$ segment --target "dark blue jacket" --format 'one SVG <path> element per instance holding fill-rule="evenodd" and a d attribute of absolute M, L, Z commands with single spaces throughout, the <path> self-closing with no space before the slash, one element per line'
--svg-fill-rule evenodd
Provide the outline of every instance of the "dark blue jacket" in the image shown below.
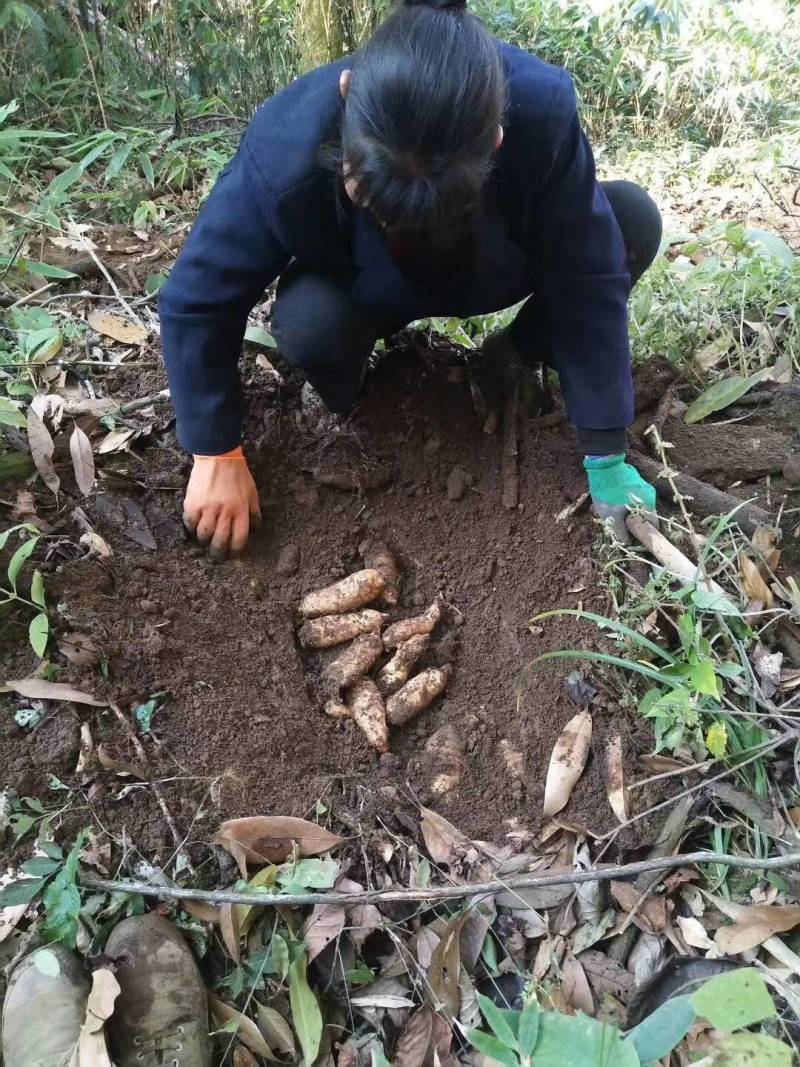
<path fill-rule="evenodd" d="M 509 306 L 536 290 L 552 320 L 552 363 L 558 369 L 570 419 L 580 428 L 606 430 L 626 426 L 634 416 L 626 306 L 630 285 L 622 234 L 596 178 L 592 152 L 579 121 L 573 84 L 567 73 L 505 43 L 501 47 L 508 74 L 509 106 L 504 137 L 490 181 L 470 286 L 417 289 L 404 277 L 365 211 L 338 211 L 335 178 L 317 165 L 318 148 L 334 136 L 341 111 L 339 78 L 347 60 L 325 66 L 297 80 L 257 110 L 230 165 L 224 170 L 204 206 L 161 295 L 159 303 L 164 354 L 176 413 L 179 442 L 190 452 L 217 455 L 240 443 L 241 402 L 238 363 L 248 312 L 292 259 L 314 270 L 345 267 L 359 271 L 353 292 L 357 299 L 397 324 L 432 315 L 469 316 Z"/>

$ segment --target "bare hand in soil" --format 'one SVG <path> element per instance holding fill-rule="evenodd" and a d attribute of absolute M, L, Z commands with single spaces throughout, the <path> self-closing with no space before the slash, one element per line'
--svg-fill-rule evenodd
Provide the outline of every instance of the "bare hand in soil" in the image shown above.
<path fill-rule="evenodd" d="M 208 457 L 194 463 L 184 501 L 183 520 L 185 528 L 202 546 L 209 546 L 209 555 L 220 561 L 242 552 L 247 542 L 250 530 L 260 525 L 262 520 L 257 488 L 245 461 Z"/>

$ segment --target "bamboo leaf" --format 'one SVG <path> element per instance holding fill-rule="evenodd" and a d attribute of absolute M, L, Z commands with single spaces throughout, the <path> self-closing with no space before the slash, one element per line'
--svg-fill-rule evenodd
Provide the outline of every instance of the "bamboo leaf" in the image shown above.
<path fill-rule="evenodd" d="M 307 1065 L 313 1064 L 318 1055 L 323 1029 L 323 1021 L 318 1003 L 308 984 L 307 977 L 307 965 L 305 948 L 298 958 L 290 964 L 288 973 L 290 1001 L 293 1025 L 302 1049 L 304 1061 Z"/>

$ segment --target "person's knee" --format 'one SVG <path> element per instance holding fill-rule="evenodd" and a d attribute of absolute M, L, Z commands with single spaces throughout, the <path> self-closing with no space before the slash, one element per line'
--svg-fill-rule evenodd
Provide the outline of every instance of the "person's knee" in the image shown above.
<path fill-rule="evenodd" d="M 634 182 L 620 180 L 601 183 L 621 230 L 628 254 L 632 283 L 636 282 L 656 258 L 661 244 L 663 225 L 661 214 L 655 202 L 646 190 Z"/>
<path fill-rule="evenodd" d="M 357 346 L 357 338 L 360 331 L 358 317 L 348 286 L 343 282 L 317 275 L 304 275 L 291 280 L 283 289 L 279 288 L 271 316 L 271 327 L 281 355 L 289 362 L 301 368 L 307 368 L 321 362 L 335 362 L 338 354 L 345 355 Z"/>

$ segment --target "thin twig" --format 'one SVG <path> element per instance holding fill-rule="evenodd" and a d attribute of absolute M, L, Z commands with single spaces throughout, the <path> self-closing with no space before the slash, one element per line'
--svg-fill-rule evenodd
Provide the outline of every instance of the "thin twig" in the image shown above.
<path fill-rule="evenodd" d="M 79 19 L 72 5 L 68 4 L 69 9 L 79 34 L 94 87 L 98 103 L 104 129 L 108 130 L 109 128 L 103 101 L 94 66 L 88 47 L 84 32 Z"/>
<path fill-rule="evenodd" d="M 13 303 L 8 306 L 7 311 L 11 311 L 25 305 L 43 293 L 53 288 L 57 283 L 52 281 L 40 287 L 34 291 L 23 296 L 18 299 Z"/>
<path fill-rule="evenodd" d="M 184 842 L 182 836 L 179 832 L 157 781 L 150 779 L 150 785 L 172 836 L 176 847 L 176 854 L 182 858 L 186 868 L 191 874 L 195 873 L 190 857 L 183 847 Z M 127 734 L 135 750 L 141 764 L 146 770 L 150 770 L 150 762 L 146 752 L 129 721 L 118 706 L 112 702 L 109 706 Z"/>
<path fill-rule="evenodd" d="M 274 895 L 217 890 L 211 891 L 180 888 L 176 886 L 157 886 L 146 882 L 118 881 L 85 876 L 80 880 L 83 887 L 111 892 L 135 894 L 166 900 L 193 900 L 216 904 L 240 904 L 269 907 L 339 904 L 392 903 L 442 900 L 494 895 L 509 889 L 536 889 L 554 886 L 623 879 L 637 875 L 703 864 L 716 864 L 732 868 L 761 871 L 784 869 L 800 865 L 800 852 L 764 859 L 709 852 L 694 852 L 688 854 L 644 861 L 597 870 L 577 871 L 570 874 L 528 875 L 505 880 L 421 889 L 375 890 L 356 893 L 330 892 Z"/>
<path fill-rule="evenodd" d="M 138 325 L 142 326 L 144 325 L 141 319 L 122 295 L 110 272 L 97 256 L 90 242 L 89 243 L 81 232 L 77 234 L 83 246 L 108 283 L 114 295 L 133 321 Z"/>

